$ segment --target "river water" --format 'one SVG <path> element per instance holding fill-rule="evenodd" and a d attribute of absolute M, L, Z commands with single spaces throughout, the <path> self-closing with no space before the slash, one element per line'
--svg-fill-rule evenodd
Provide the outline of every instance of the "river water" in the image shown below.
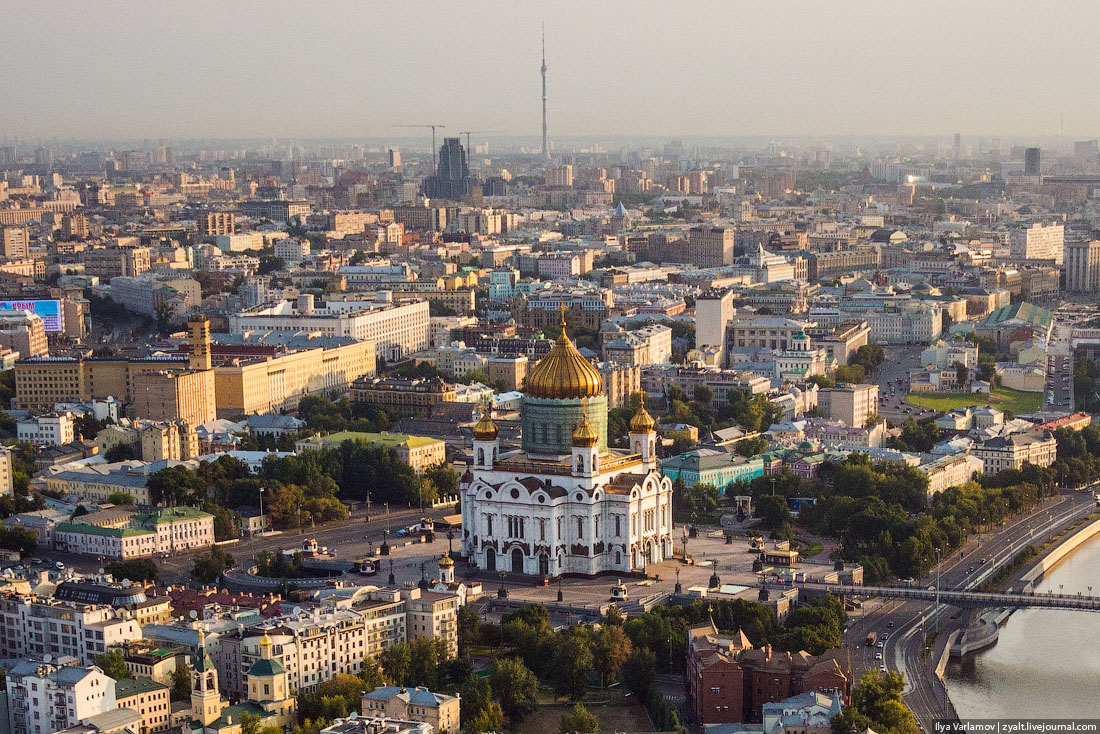
<path fill-rule="evenodd" d="M 960 718 L 1069 717 L 1100 718 L 1100 698 L 1096 695 L 1100 672 L 1100 614 L 1093 612 L 1024 609 L 1014 612 L 1001 629 L 998 641 L 994 647 L 970 656 L 962 664 L 952 663 L 947 672 L 949 694 Z M 1094 594 L 1100 595 L 1100 536 L 1096 536 L 1071 553 L 1038 585 L 1037 590 L 1059 592 L 1088 594 L 1090 585 Z"/>

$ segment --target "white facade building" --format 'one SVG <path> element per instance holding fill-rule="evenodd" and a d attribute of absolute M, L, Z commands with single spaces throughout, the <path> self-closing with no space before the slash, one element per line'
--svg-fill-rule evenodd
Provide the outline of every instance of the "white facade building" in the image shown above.
<path fill-rule="evenodd" d="M 460 483 L 463 522 L 462 553 L 479 569 L 545 577 L 570 573 L 594 575 L 604 572 L 644 571 L 646 566 L 672 557 L 672 482 L 658 470 L 654 421 L 643 408 L 631 422 L 629 452 L 606 448 L 607 409 L 600 374 L 579 353 L 565 335 L 528 375 L 522 407 L 523 452 L 501 456 L 497 427 L 486 413 L 474 428 L 473 462 Z"/>
<path fill-rule="evenodd" d="M 36 445 L 48 445 L 61 446 L 71 443 L 75 440 L 74 423 L 74 415 L 69 412 L 59 412 L 18 420 L 17 425 L 17 436 L 19 441 L 32 443 Z"/>
<path fill-rule="evenodd" d="M 116 709 L 115 681 L 94 665 L 80 666 L 70 659 L 56 661 L 28 660 L 20 661 L 7 674 L 6 683 L 9 733 L 14 734 L 48 734 L 78 725 L 84 719 Z"/>

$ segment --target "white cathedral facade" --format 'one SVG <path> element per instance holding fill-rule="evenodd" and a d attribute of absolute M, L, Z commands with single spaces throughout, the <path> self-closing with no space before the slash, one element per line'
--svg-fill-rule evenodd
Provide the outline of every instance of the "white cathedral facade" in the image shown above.
<path fill-rule="evenodd" d="M 473 461 L 460 484 L 462 511 L 462 552 L 477 569 L 547 577 L 573 574 L 593 576 L 605 573 L 645 572 L 647 566 L 673 557 L 672 482 L 658 471 L 655 424 L 643 406 L 630 422 L 630 450 L 608 450 L 606 437 L 607 405 L 599 373 L 579 353 L 563 331 L 554 348 L 529 374 L 521 407 L 523 425 L 522 450 L 502 455 L 497 427 L 487 412 L 474 428 Z"/>

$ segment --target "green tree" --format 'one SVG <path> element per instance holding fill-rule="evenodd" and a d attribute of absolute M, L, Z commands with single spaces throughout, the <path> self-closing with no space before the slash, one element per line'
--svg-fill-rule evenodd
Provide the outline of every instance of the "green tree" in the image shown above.
<path fill-rule="evenodd" d="M 602 684 L 615 680 L 632 651 L 632 644 L 620 626 L 604 625 L 596 636 L 593 647 L 593 652 L 595 668 L 600 674 Z"/>
<path fill-rule="evenodd" d="M 911 710 L 903 704 L 901 696 L 905 685 L 902 673 L 871 671 L 864 674 L 857 685 L 853 688 L 850 706 L 833 719 L 831 726 L 834 734 L 849 734 L 869 728 L 880 734 L 918 734 L 920 729 Z"/>
<path fill-rule="evenodd" d="M 863 365 L 856 364 L 851 365 L 841 365 L 837 367 L 834 374 L 836 382 L 840 383 L 859 384 L 863 384 L 866 379 L 866 371 Z"/>
<path fill-rule="evenodd" d="M 104 569 L 118 581 L 125 579 L 132 581 L 145 581 L 154 583 L 158 582 L 158 567 L 154 561 L 147 559 L 131 559 L 133 560 L 111 563 Z"/>
<path fill-rule="evenodd" d="M 108 651 L 104 654 L 95 656 L 95 662 L 98 667 L 102 669 L 105 674 L 116 680 L 130 679 L 134 677 L 126 665 L 124 657 L 124 653 L 119 647 Z"/>
<path fill-rule="evenodd" d="M 599 720 L 582 705 L 577 703 L 570 712 L 561 717 L 558 730 L 560 734 L 567 734 L 571 732 L 580 732 L 584 734 L 599 734 Z"/>
<path fill-rule="evenodd" d="M 251 712 L 246 712 L 241 715 L 240 724 L 242 734 L 259 734 L 261 727 L 261 719 L 259 715 Z"/>
<path fill-rule="evenodd" d="M 754 513 L 756 517 L 761 518 L 763 528 L 776 530 L 789 520 L 790 512 L 787 500 L 784 496 L 777 494 L 768 494 L 756 498 Z"/>
<path fill-rule="evenodd" d="M 735 444 L 735 450 L 737 454 L 747 457 L 752 457 L 764 452 L 768 449 L 770 443 L 768 439 L 761 436 L 751 438 L 743 439 Z"/>
<path fill-rule="evenodd" d="M 372 656 L 366 656 L 363 661 L 359 675 L 364 690 L 371 691 L 386 684 L 385 676 L 379 663 Z"/>
<path fill-rule="evenodd" d="M 653 684 L 656 672 L 656 659 L 654 653 L 646 648 L 635 648 L 627 659 L 622 669 L 624 682 L 628 689 L 638 696 L 644 695 Z"/>
<path fill-rule="evenodd" d="M 105 460 L 109 463 L 113 463 L 132 460 L 140 458 L 133 446 L 127 443 L 120 443 L 107 450 L 104 454 Z M 130 503 L 115 503 L 118 504 L 133 504 L 132 499 Z"/>
<path fill-rule="evenodd" d="M 238 513 L 213 502 L 209 501 L 203 504 L 203 510 L 213 515 L 213 525 L 215 542 L 219 542 L 239 538 L 241 518 Z"/>
<path fill-rule="evenodd" d="M 120 492 L 114 492 L 109 495 L 107 499 L 108 503 L 119 505 L 132 505 L 135 503 L 135 499 L 133 495 L 127 492 L 118 491 Z"/>
<path fill-rule="evenodd" d="M 506 658 L 495 663 L 491 676 L 491 686 L 498 696 L 501 707 L 510 722 L 513 726 L 519 722 L 528 714 L 537 709 L 537 680 L 533 672 L 518 658 Z"/>
<path fill-rule="evenodd" d="M 439 673 L 441 665 L 448 659 L 448 653 L 447 644 L 443 639 L 435 637 L 422 637 L 414 639 L 410 644 L 409 679 L 407 685 L 420 686 L 435 690 L 440 687 Z"/>
<path fill-rule="evenodd" d="M 492 732 L 501 731 L 504 726 L 504 718 L 503 711 L 500 705 L 492 701 L 492 693 L 489 682 L 485 679 L 470 673 L 462 684 L 460 700 L 460 717 L 463 723 L 463 729 L 472 732 Z"/>
<path fill-rule="evenodd" d="M 184 661 L 180 661 L 177 657 L 177 667 L 171 674 L 171 679 L 170 696 L 172 701 L 185 701 L 189 699 L 191 694 L 191 670 L 189 665 Z"/>
<path fill-rule="evenodd" d="M 396 642 L 383 650 L 379 655 L 379 662 L 388 680 L 399 686 L 406 686 L 410 677 L 411 663 L 411 648 L 407 642 Z"/>
<path fill-rule="evenodd" d="M 205 584 L 215 583 L 224 571 L 234 567 L 236 563 L 232 556 L 226 551 L 218 547 L 214 547 L 195 557 L 191 573 L 191 577 L 194 581 Z"/>
<path fill-rule="evenodd" d="M 458 647 L 460 655 L 468 654 L 470 646 L 479 644 L 481 640 L 480 632 L 481 628 L 481 615 L 470 605 L 465 605 L 459 608 L 457 619 L 457 625 Z"/>
<path fill-rule="evenodd" d="M 586 691 L 588 674 L 594 667 L 594 659 L 588 630 L 580 627 L 572 627 L 557 644 L 552 660 L 553 681 L 555 692 L 559 695 L 567 695 L 574 700 L 582 699 Z"/>

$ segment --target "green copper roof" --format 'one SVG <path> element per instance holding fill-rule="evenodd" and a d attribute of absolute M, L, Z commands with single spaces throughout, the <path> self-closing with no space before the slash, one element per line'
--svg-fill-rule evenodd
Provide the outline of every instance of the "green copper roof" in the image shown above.
<path fill-rule="evenodd" d="M 249 672 L 249 676 L 256 676 L 267 677 L 285 673 L 285 669 L 279 661 L 274 659 L 260 659 L 255 662 Z"/>

